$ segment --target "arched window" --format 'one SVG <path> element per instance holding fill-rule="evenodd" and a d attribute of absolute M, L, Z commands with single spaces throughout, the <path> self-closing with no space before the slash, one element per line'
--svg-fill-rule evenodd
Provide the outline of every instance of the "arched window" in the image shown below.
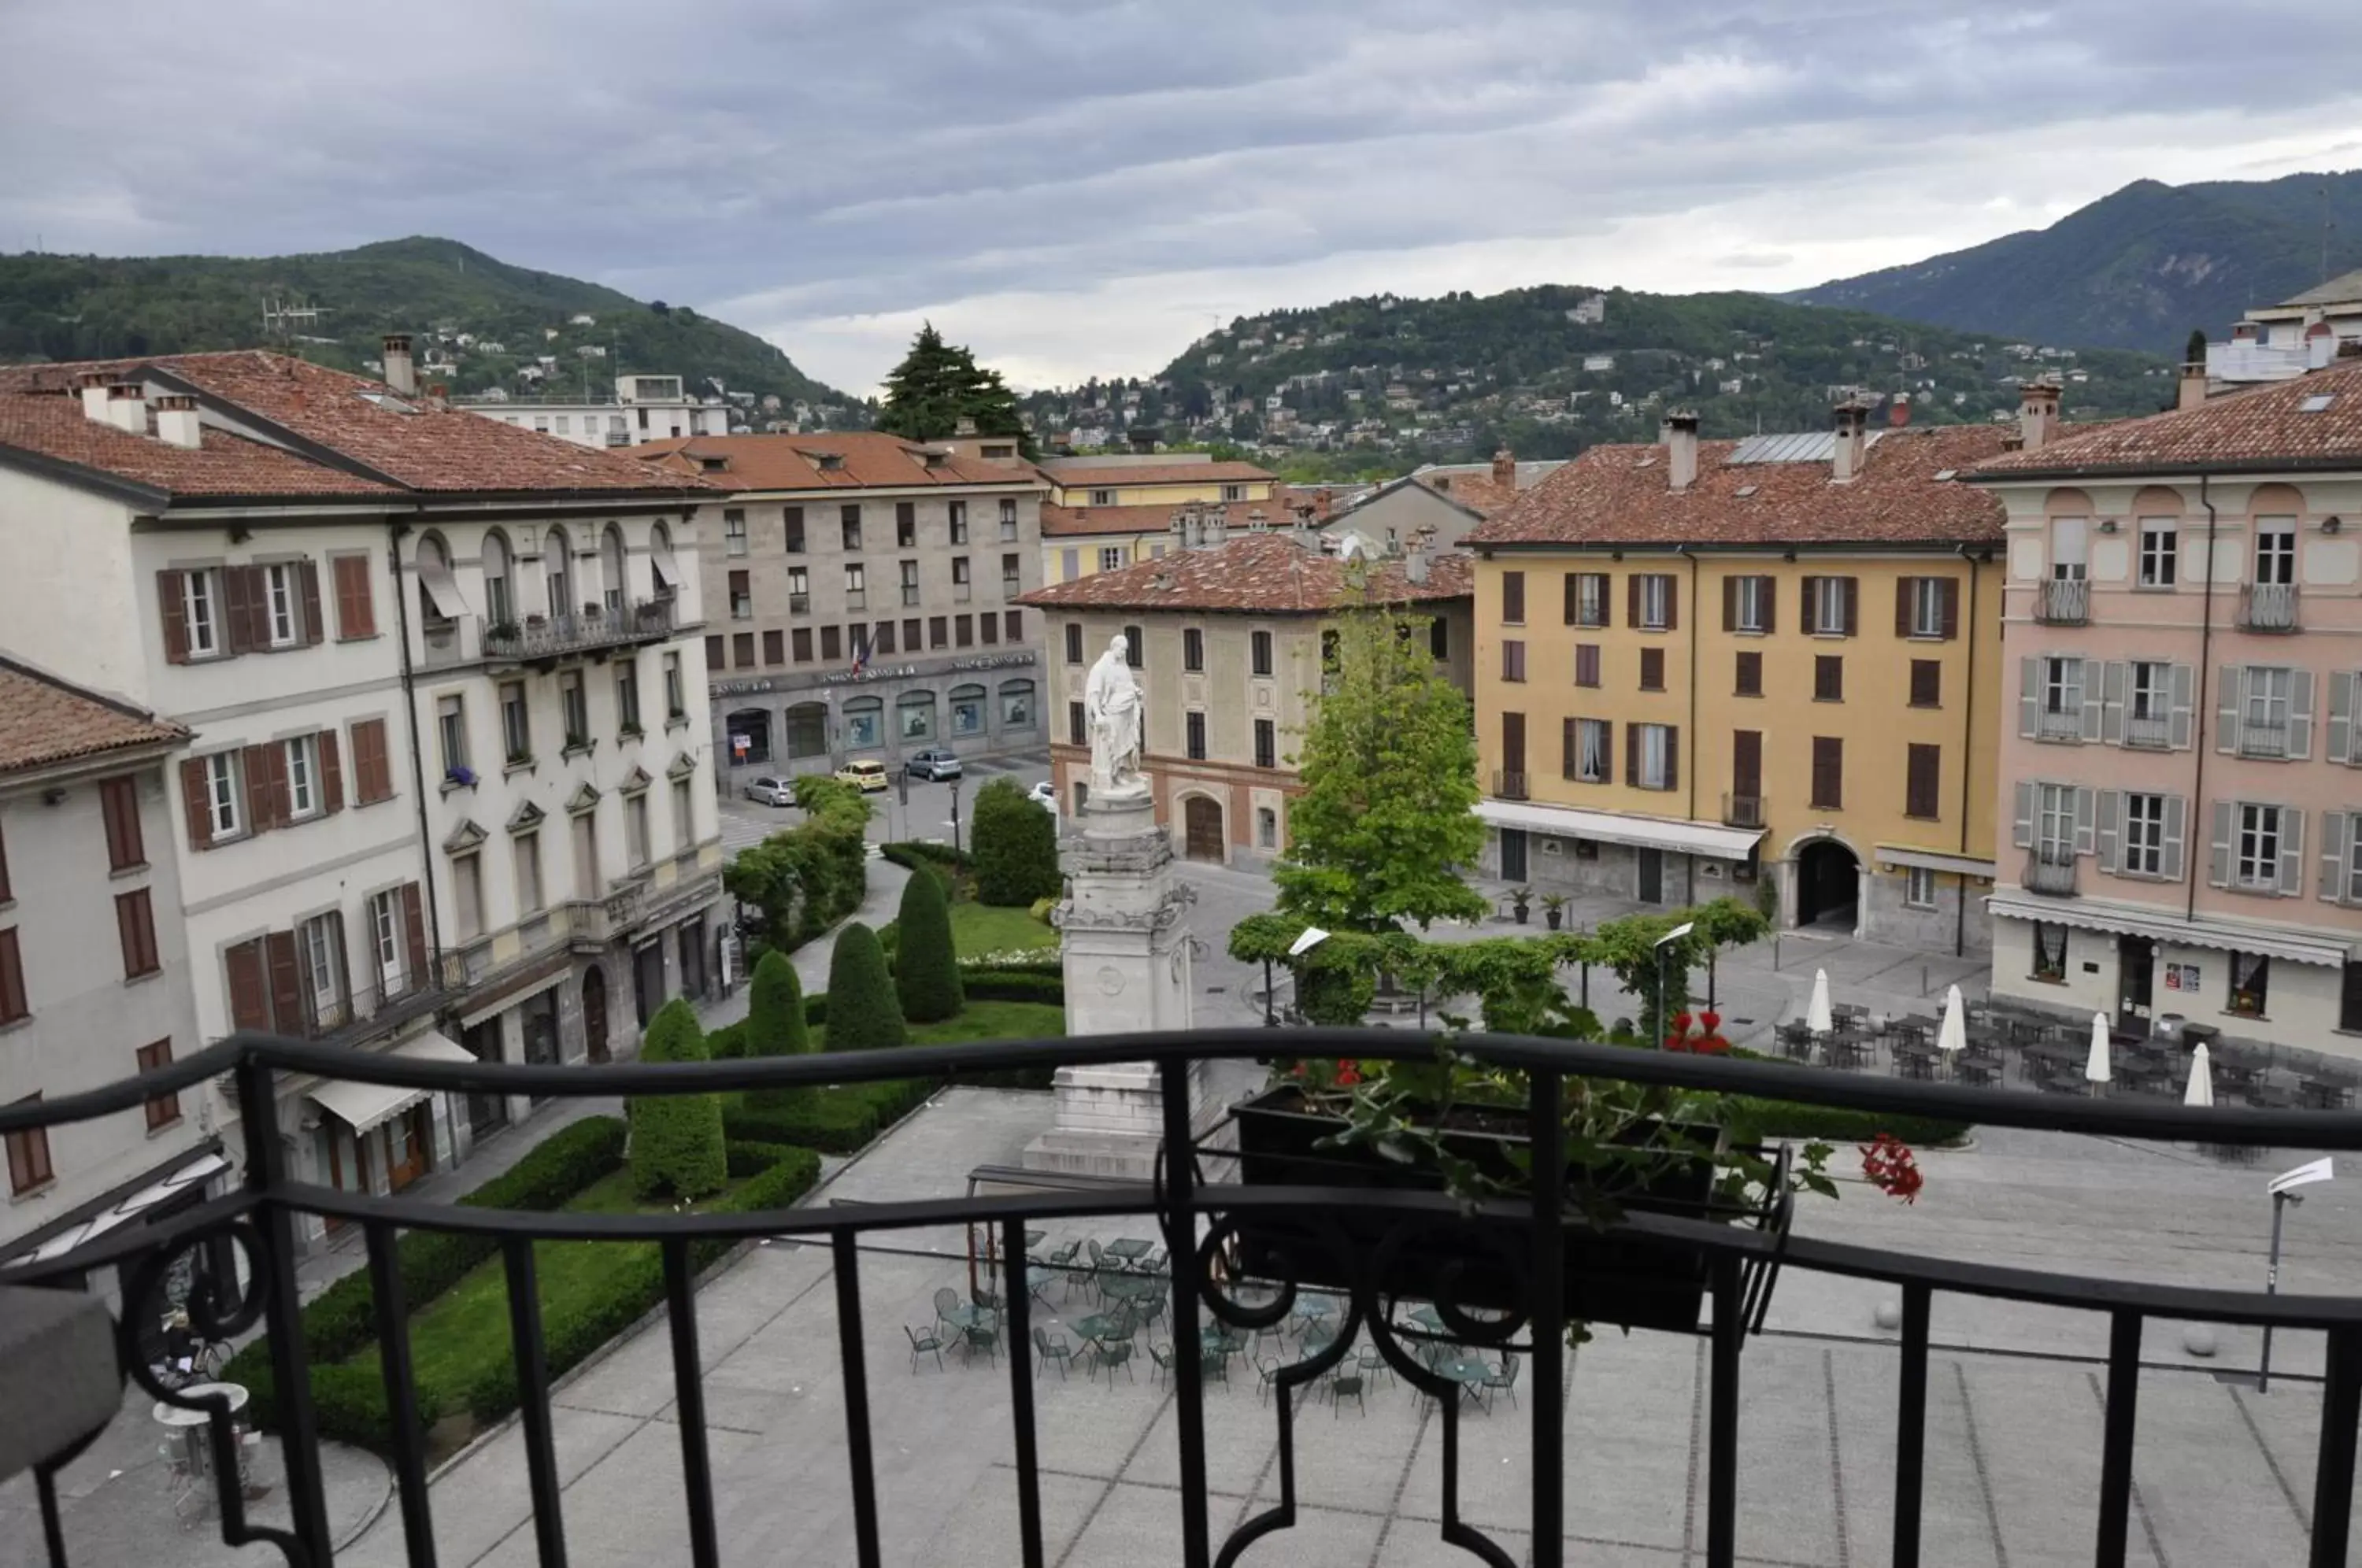
<path fill-rule="evenodd" d="M 481 556 L 487 619 L 492 625 L 504 626 L 514 623 L 514 605 L 512 558 L 505 535 L 497 528 L 487 532 L 483 539 Z"/>
<path fill-rule="evenodd" d="M 844 744 L 847 750 L 876 749 L 883 744 L 883 700 L 872 697 L 851 700 L 844 706 Z"/>
<path fill-rule="evenodd" d="M 765 763 L 770 760 L 771 751 L 769 714 L 765 710 L 749 708 L 732 712 L 726 716 L 725 723 L 729 750 L 728 761 L 733 767 Z"/>
<path fill-rule="evenodd" d="M 1003 681 L 999 690 L 1002 730 L 1032 730 L 1035 725 L 1034 682 L 1027 679 Z"/>
<path fill-rule="evenodd" d="M 543 555 L 543 569 L 549 615 L 555 620 L 573 613 L 574 605 L 570 591 L 570 542 L 563 527 L 552 526 L 546 538 Z"/>
<path fill-rule="evenodd" d="M 955 737 L 982 734 L 986 727 L 986 690 L 981 684 L 970 684 L 953 688 L 948 696 L 951 733 Z"/>
<path fill-rule="evenodd" d="M 603 531 L 601 542 L 602 585 L 604 604 L 612 610 L 620 608 L 624 602 L 625 582 L 624 541 L 620 527 L 611 521 Z"/>
<path fill-rule="evenodd" d="M 914 691 L 904 694 L 897 703 L 897 733 L 903 742 L 923 742 L 933 738 L 935 731 L 935 695 L 931 691 Z"/>

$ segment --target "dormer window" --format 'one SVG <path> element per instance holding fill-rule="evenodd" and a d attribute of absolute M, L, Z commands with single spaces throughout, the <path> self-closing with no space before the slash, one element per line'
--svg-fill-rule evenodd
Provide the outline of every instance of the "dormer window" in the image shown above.
<path fill-rule="evenodd" d="M 815 454 L 817 468 L 823 472 L 836 472 L 843 470 L 844 461 L 842 454 L 832 452 Z"/>
<path fill-rule="evenodd" d="M 700 459 L 702 471 L 709 473 L 715 473 L 726 471 L 728 468 L 728 458 L 721 457 L 704 457 Z"/>

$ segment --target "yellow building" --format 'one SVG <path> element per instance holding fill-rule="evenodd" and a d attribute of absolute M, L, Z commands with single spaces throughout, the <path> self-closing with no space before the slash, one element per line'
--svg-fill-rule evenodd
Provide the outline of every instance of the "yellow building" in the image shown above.
<path fill-rule="evenodd" d="M 1595 447 L 1474 530 L 1477 705 L 1490 874 L 1541 890 L 1589 890 L 1672 906 L 1727 893 L 1768 900 L 1783 922 L 1836 924 L 1868 937 L 1967 951 L 1989 945 L 1981 892 L 1991 885 L 2000 718 L 2002 508 L 1957 475 L 2005 447 L 2012 432 L 1989 425 L 1866 431 L 1861 409 L 1845 407 L 1832 431 L 1700 443 L 1694 414 L 1667 419 L 1660 444 Z"/>
<path fill-rule="evenodd" d="M 1258 519 L 1275 529 L 1293 523 L 1297 502 L 1270 472 L 1252 464 L 1184 453 L 1135 453 L 1045 460 L 1037 469 L 1052 488 L 1043 505 L 1043 582 L 1053 585 L 1160 557 L 1174 547 L 1174 513 L 1182 506 L 1223 507 L 1232 529 L 1253 527 Z"/>

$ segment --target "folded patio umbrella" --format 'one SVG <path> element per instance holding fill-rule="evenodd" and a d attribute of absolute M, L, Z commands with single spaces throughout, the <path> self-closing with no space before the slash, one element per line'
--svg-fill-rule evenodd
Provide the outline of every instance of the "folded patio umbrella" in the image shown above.
<path fill-rule="evenodd" d="M 1953 984 L 1948 988 L 1946 1004 L 1937 1042 L 1938 1048 L 1948 1058 L 1966 1046 L 1964 1001 L 1959 985 Z"/>
<path fill-rule="evenodd" d="M 1828 979 L 1825 969 L 1816 969 L 1806 1017 L 1807 1028 L 1816 1033 L 1828 1033 L 1834 1029 Z"/>
<path fill-rule="evenodd" d="M 2084 1073 L 2086 1079 L 2094 1084 L 2108 1083 L 2112 1077 L 2111 1033 L 2106 1015 L 2095 1012 L 2093 1021 L 2092 1042 Z"/>
<path fill-rule="evenodd" d="M 2214 1099 L 2211 1076 L 2211 1059 L 2208 1046 L 2202 1041 L 2193 1048 L 2183 1101 L 2186 1106 L 2213 1107 Z"/>

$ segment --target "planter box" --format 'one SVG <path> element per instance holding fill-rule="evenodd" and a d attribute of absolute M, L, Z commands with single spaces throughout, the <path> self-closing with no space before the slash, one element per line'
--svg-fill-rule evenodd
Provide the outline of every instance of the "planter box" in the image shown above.
<path fill-rule="evenodd" d="M 1698 1328 L 1707 1276 L 1707 1258 L 1695 1247 L 1595 1231 L 1576 1218 L 1564 1231 L 1564 1304 L 1569 1320 L 1693 1332 Z M 1440 1172 L 1385 1160 L 1366 1148 L 1315 1146 L 1344 1126 L 1337 1117 L 1305 1111 L 1297 1090 L 1280 1085 L 1234 1107 L 1242 1183 L 1253 1186 L 1341 1187 L 1440 1191 Z M 1382 1298 L 1435 1299 L 1445 1295 L 1461 1307 L 1529 1311 L 1520 1261 L 1530 1256 L 1530 1226 L 1525 1220 L 1456 1220 L 1420 1231 L 1395 1254 L 1375 1283 Z M 1374 1207 L 1346 1208 L 1303 1219 L 1272 1213 L 1240 1213 L 1235 1223 L 1240 1272 L 1344 1289 L 1405 1215 Z M 1672 1166 L 1615 1197 L 1625 1209 L 1738 1219 L 1743 1211 L 1713 1198 L 1713 1163 L 1701 1157 Z M 1473 1129 L 1447 1134 L 1447 1146 L 1490 1176 L 1507 1176 L 1515 1171 L 1508 1152 L 1528 1146 L 1523 1135 Z"/>

